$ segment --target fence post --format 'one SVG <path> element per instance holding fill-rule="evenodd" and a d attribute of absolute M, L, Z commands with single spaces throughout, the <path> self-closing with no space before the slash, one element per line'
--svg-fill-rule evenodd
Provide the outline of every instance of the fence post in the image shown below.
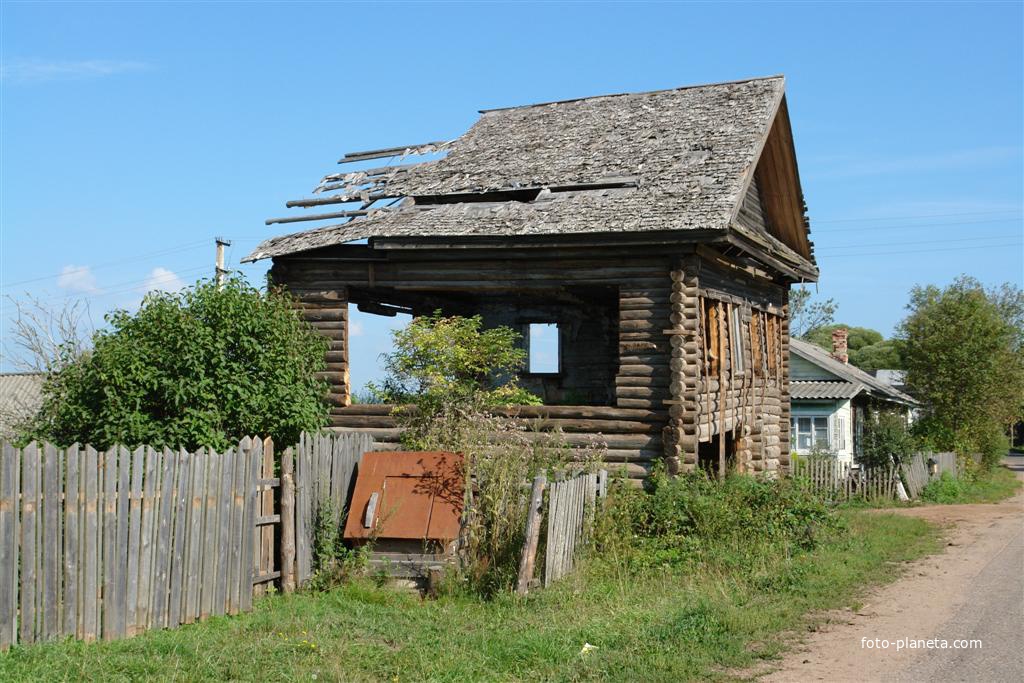
<path fill-rule="evenodd" d="M 546 483 L 546 475 L 542 472 L 534 479 L 531 491 L 530 504 L 526 526 L 526 533 L 519 568 L 517 587 L 517 594 L 524 595 L 528 593 L 529 584 L 533 577 L 535 561 L 539 540 L 543 511 L 543 494 Z"/>
<path fill-rule="evenodd" d="M 282 591 L 287 594 L 295 591 L 295 487 L 293 469 L 293 450 L 289 447 L 284 451 L 281 461 L 281 500 L 280 515 L 281 541 L 280 547 L 281 553 L 280 567 Z"/>

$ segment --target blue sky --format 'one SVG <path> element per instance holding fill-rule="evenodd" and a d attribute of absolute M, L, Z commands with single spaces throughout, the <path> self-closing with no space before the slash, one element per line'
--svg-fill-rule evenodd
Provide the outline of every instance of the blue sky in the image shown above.
<path fill-rule="evenodd" d="M 914 283 L 946 283 L 963 272 L 989 283 L 1023 282 L 1024 16 L 1021 3 L 810 4 L 586 4 L 18 3 L 5 0 L 0 8 L 0 231 L 0 281 L 5 295 L 36 294 L 54 302 L 85 296 L 97 321 L 112 307 L 134 307 L 148 287 L 174 288 L 212 271 L 214 235 L 230 237 L 232 266 L 262 238 L 280 230 L 262 225 L 266 217 L 285 215 L 284 201 L 306 195 L 343 152 L 456 137 L 475 121 L 477 109 L 616 92 L 645 90 L 785 73 L 798 158 L 822 275 L 819 294 L 837 299 L 841 321 L 892 332 Z M 392 320 L 359 315 L 353 322 L 353 381 L 357 386 L 372 378 Z M 267 267 L 259 262 L 242 269 L 255 283 Z"/>

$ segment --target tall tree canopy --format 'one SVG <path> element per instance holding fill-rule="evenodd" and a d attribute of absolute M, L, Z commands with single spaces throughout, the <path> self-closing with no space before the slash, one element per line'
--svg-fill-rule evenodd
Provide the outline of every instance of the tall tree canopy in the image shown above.
<path fill-rule="evenodd" d="M 998 457 L 999 445 L 996 436 L 1024 415 L 1024 298 L 1019 287 L 1008 285 L 988 291 L 975 279 L 963 276 L 944 289 L 932 285 L 913 288 L 908 306 L 909 312 L 898 331 L 910 389 L 929 409 L 922 426 L 938 447 L 983 450 L 990 459 Z"/>
<path fill-rule="evenodd" d="M 44 404 L 31 435 L 65 445 L 76 441 L 106 447 L 114 443 L 193 448 L 203 446 L 222 449 L 246 435 L 271 436 L 285 445 L 296 441 L 301 431 L 319 429 L 326 420 L 325 383 L 314 374 L 323 369 L 326 341 L 301 318 L 288 296 L 277 292 L 262 293 L 238 278 L 230 278 L 221 289 L 206 280 L 177 294 L 158 292 L 147 295 L 136 314 L 117 310 L 106 317 L 108 328 L 94 334 L 92 349 L 49 377 L 44 387 Z"/>
<path fill-rule="evenodd" d="M 848 339 L 848 354 L 850 363 L 866 371 L 881 369 L 902 369 L 902 361 L 899 354 L 898 345 L 894 340 L 886 340 L 880 332 L 870 328 L 854 326 L 839 323 L 821 326 L 809 331 L 803 338 L 831 352 L 832 346 L 832 332 L 837 329 L 847 329 L 849 334 Z"/>

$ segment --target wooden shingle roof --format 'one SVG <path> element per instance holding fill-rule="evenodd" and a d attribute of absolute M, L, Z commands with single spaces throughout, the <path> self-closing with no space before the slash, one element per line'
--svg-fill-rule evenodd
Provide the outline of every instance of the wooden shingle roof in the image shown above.
<path fill-rule="evenodd" d="M 265 240 L 245 259 L 251 261 L 369 238 L 514 236 L 651 232 L 693 230 L 727 231 L 736 214 L 784 97 L 784 78 L 774 77 L 645 93 L 604 96 L 488 111 L 459 139 L 414 148 L 397 148 L 403 158 L 420 153 L 444 152 L 444 157 L 434 161 L 327 175 L 315 191 L 316 198 L 289 202 L 289 206 L 314 207 L 360 201 L 368 212 L 318 228 Z M 397 199 L 398 205 L 375 211 L 374 201 Z M 342 161 L 372 158 L 372 154 L 351 155 Z M 788 255 L 811 263 L 809 253 Z M 292 222 L 302 217 L 267 221 Z"/>

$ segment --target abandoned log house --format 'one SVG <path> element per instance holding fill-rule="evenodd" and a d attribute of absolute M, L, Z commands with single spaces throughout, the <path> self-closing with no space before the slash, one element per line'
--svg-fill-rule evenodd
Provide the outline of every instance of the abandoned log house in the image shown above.
<path fill-rule="evenodd" d="M 268 220 L 268 225 L 320 220 L 329 224 L 263 241 L 246 260 L 273 259 L 271 277 L 300 297 L 306 318 L 331 340 L 327 363 L 333 428 L 371 432 L 381 448 L 394 448 L 399 436 L 388 406 L 351 405 L 348 366 L 348 307 L 379 314 L 481 315 L 486 326 L 508 325 L 523 332 L 525 344 L 538 324 L 558 333 L 558 359 L 551 367 L 526 367 L 522 384 L 544 398 L 544 406 L 520 410 L 565 430 L 571 443 L 583 445 L 596 433 L 607 443 L 610 463 L 623 463 L 630 477 L 643 478 L 660 458 L 672 473 L 699 467 L 769 473 L 787 465 L 790 439 L 788 289 L 793 282 L 817 280 L 782 76 L 650 92 L 603 96 L 485 111 L 468 131 L 457 139 L 347 154 L 340 161 L 345 170 L 324 176 L 311 197 L 287 203 L 313 212 Z"/>

